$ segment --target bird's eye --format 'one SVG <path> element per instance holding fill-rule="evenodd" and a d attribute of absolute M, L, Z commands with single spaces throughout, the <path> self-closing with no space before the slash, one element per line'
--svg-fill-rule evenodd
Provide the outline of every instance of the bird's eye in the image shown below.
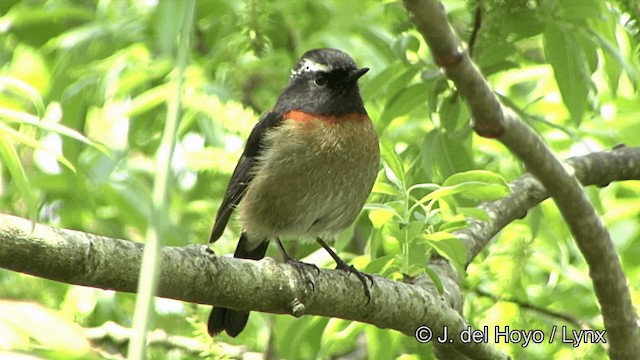
<path fill-rule="evenodd" d="M 326 85 L 327 81 L 327 79 L 326 77 L 322 75 L 319 75 L 314 78 L 314 83 L 319 86 L 323 86 Z"/>

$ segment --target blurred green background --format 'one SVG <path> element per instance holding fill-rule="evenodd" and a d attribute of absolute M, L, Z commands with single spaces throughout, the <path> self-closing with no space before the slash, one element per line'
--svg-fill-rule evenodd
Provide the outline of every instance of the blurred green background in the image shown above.
<path fill-rule="evenodd" d="M 358 64 L 372 69 L 360 82 L 364 100 L 381 140 L 384 164 L 369 203 L 356 225 L 337 240 L 336 249 L 358 268 L 396 279 L 423 274 L 429 254 L 436 250 L 460 267 L 465 250 L 449 232 L 465 226 L 465 216 L 487 218 L 475 209 L 480 202 L 499 198 L 508 192 L 506 184 L 525 170 L 498 142 L 473 135 L 467 109 L 455 89 L 433 62 L 425 43 L 413 27 L 400 1 L 321 1 L 197 0 L 189 65 L 185 71 L 181 120 L 171 170 L 173 177 L 166 213 L 153 215 L 151 199 L 156 156 L 176 75 L 176 34 L 180 26 L 182 1 L 139 0 L 3 0 L 0 4 L 0 212 L 36 219 L 51 225 L 142 242 L 152 216 L 167 226 L 161 235 L 166 245 L 206 244 L 216 210 L 248 134 L 261 113 L 270 109 L 287 80 L 291 66 L 304 51 L 318 47 L 335 47 L 350 53 Z M 483 21 L 471 54 L 504 103 L 522 115 L 560 157 L 581 155 L 619 145 L 640 146 L 639 45 L 640 7 L 632 1 L 568 0 L 483 0 Z M 508 325 L 513 329 L 542 329 L 547 335 L 553 325 L 603 327 L 585 264 L 555 206 L 548 200 L 502 231 L 471 265 L 463 278 L 464 315 L 474 327 Z M 248 358 L 285 359 L 431 359 L 431 348 L 399 333 L 349 321 L 308 316 L 303 318 L 253 313 L 246 329 L 236 340 L 222 335 L 211 340 L 205 329 L 209 307 L 158 298 L 153 328 L 159 340 L 150 346 L 149 359 Z M 132 322 L 134 295 L 68 285 L 0 269 L 0 355 L 15 352 L 48 359 L 120 358 L 126 349 L 126 335 L 118 337 Z M 640 181 L 631 181 L 586 190 L 613 235 L 637 305 L 640 300 Z M 600 345 L 584 345 L 577 348 L 559 342 L 537 345 L 497 344 L 516 359 L 601 359 L 606 353 Z M 444 1 L 451 23 L 466 42 L 471 35 L 477 1 Z M 316 247 L 290 244 L 290 253 L 325 267 L 334 267 L 327 255 Z M 214 248 L 217 254 L 233 254 L 239 226 L 235 221 Z M 528 303 L 575 318 L 573 322 L 525 308 Z M 91 331 L 112 323 L 111 332 Z M 272 248 L 267 255 L 279 258 Z"/>

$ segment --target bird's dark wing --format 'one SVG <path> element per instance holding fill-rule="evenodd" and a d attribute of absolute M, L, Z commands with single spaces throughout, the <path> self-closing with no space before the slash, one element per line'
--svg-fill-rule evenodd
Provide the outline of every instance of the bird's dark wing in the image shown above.
<path fill-rule="evenodd" d="M 237 164 L 233 173 L 223 200 L 218 210 L 210 239 L 210 243 L 217 241 L 222 235 L 232 213 L 241 200 L 247 187 L 254 175 L 254 169 L 262 150 L 262 140 L 266 131 L 270 128 L 277 126 L 282 121 L 282 113 L 276 112 L 268 112 L 262 116 L 254 127 L 247 141 L 244 151 Z"/>

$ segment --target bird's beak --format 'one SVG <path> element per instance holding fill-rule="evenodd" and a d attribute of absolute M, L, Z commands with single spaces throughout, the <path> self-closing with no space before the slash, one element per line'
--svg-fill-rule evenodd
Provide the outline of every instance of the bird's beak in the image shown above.
<path fill-rule="evenodd" d="M 351 72 L 343 81 L 346 84 L 350 84 L 355 83 L 358 79 L 369 71 L 369 68 L 364 68 L 358 69 Z"/>

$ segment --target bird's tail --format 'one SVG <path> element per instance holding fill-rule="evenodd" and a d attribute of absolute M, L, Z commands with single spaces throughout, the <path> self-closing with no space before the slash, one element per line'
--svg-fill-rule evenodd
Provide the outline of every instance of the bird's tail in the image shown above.
<path fill-rule="evenodd" d="M 212 337 L 225 330 L 229 336 L 236 337 L 246 326 L 250 312 L 248 311 L 238 311 L 221 307 L 214 307 L 211 312 L 208 321 L 208 332 Z M 246 234 L 242 233 L 235 251 L 234 256 L 236 258 L 259 260 L 263 258 L 266 252 L 269 241 L 263 241 L 256 247 L 247 251 L 249 244 Z"/>

